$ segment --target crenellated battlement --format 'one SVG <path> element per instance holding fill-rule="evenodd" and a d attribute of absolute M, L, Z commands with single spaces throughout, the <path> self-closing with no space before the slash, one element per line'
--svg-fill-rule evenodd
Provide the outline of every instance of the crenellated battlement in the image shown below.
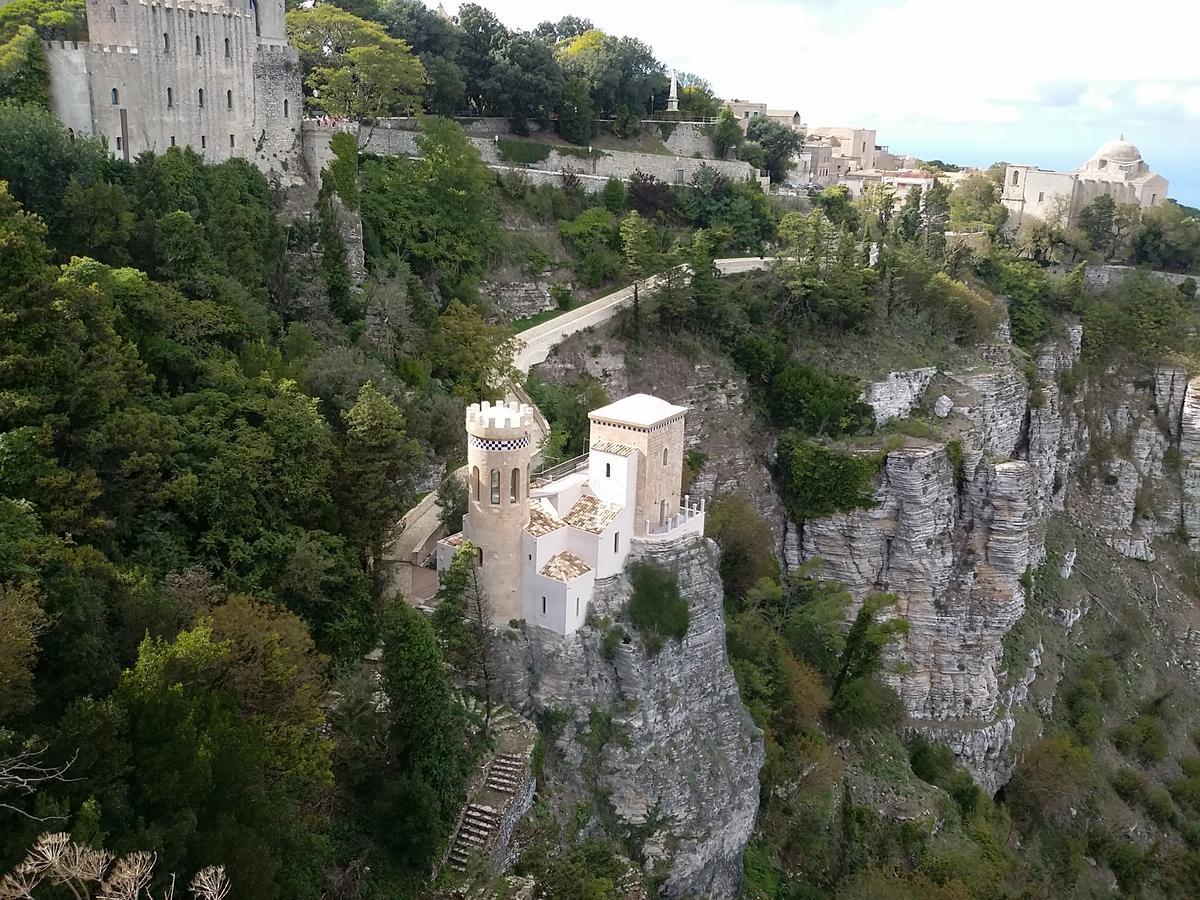
<path fill-rule="evenodd" d="M 253 17 L 250 13 L 235 9 L 227 5 L 196 3 L 147 2 L 147 0 L 139 0 L 139 5 L 144 8 L 163 9 L 169 11 L 183 11 L 205 15 L 219 15 L 224 17 L 240 19 L 252 19 Z"/>
<path fill-rule="evenodd" d="M 466 429 L 470 435 L 482 438 L 514 438 L 526 435 L 533 425 L 534 415 L 531 406 L 517 402 L 492 404 L 489 400 L 480 404 L 473 404 L 466 409 Z"/>
<path fill-rule="evenodd" d="M 58 40 L 60 41 L 43 41 L 43 49 L 52 51 L 59 50 L 109 54 L 130 57 L 136 57 L 140 54 L 138 48 L 126 45 L 116 45 L 85 42 Z"/>

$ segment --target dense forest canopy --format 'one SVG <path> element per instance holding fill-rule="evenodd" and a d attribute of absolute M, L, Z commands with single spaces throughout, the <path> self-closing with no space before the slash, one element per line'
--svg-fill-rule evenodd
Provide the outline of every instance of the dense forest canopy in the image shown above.
<path fill-rule="evenodd" d="M 841 186 L 786 200 L 707 168 L 680 186 L 640 173 L 590 194 L 568 178 L 560 189 L 489 169 L 452 115 L 494 115 L 586 145 L 602 126 L 623 139 L 664 108 L 668 69 L 640 39 L 611 35 L 572 15 L 522 33 L 472 3 L 447 20 L 416 0 L 322 4 L 288 13 L 312 110 L 354 118 L 425 112 L 418 160 L 362 155 L 352 136 L 338 136 L 313 209 L 284 216 L 276 189 L 245 160 L 212 164 L 182 147 L 125 163 L 98 142 L 69 135 L 49 111 L 41 39 L 83 37 L 82 3 L 17 0 L 0 9 L 0 872 L 10 872 L 47 829 L 68 832 L 80 847 L 157 854 L 156 887 L 221 864 L 240 898 L 424 897 L 486 737 L 459 689 L 477 676 L 482 635 L 469 622 L 461 560 L 432 621 L 398 600 L 385 557 L 392 526 L 428 491 L 439 490 L 447 521 L 460 520 L 466 492 L 451 474 L 461 462 L 463 404 L 492 397 L 512 372 L 513 331 L 480 288 L 491 277 L 551 283 L 558 310 L 658 272 L 674 273 L 617 321 L 615 336 L 635 360 L 661 349 L 728 359 L 748 385 L 754 412 L 771 430 L 775 485 L 793 523 L 869 506 L 890 439 L 860 397 L 866 366 L 844 363 L 856 348 L 951 361 L 992 340 L 1006 316 L 1019 352 L 1031 354 L 1071 323 L 1085 324 L 1081 378 L 1119 364 L 1146 366 L 1189 351 L 1196 318 L 1195 290 L 1138 274 L 1107 295 L 1088 291 L 1079 263 L 1106 259 L 1189 273 L 1200 262 L 1200 223 L 1177 204 L 1140 212 L 1097 199 L 1074 226 L 1045 221 L 1008 234 L 994 171 L 896 198 L 883 188 L 854 199 Z M 1145 882 L 1149 856 L 1120 836 L 1082 828 L 1063 811 L 1109 789 L 1098 780 L 1097 705 L 1118 691 L 1101 661 L 1071 673 L 1068 721 L 1035 746 L 1005 799 L 985 798 L 945 751 L 917 741 L 900 750 L 912 774 L 944 791 L 959 852 L 858 808 L 840 836 L 819 831 L 817 790 L 779 800 L 783 788 L 828 775 L 838 741 L 896 740 L 900 703 L 885 681 L 888 648 L 904 630 L 890 595 L 876 595 L 852 614 L 849 593 L 802 570 L 780 573 L 769 527 L 743 497 L 722 494 L 709 516 L 725 590 L 729 653 L 745 703 L 764 733 L 763 817 L 746 866 L 751 897 L 1046 896 L 1061 888 L 1087 852 L 1103 857 L 1130 893 Z M 1182 837 L 1166 851 L 1157 889 L 1196 893 L 1197 761 L 1190 757 L 1164 800 L 1129 767 L 1110 773 L 1115 792 L 1150 807 Z M 766 121 L 743 133 L 700 76 L 682 75 L 681 109 L 711 122 L 714 142 L 783 180 L 799 137 Z M 627 846 L 590 841 L 564 852 L 540 842 L 522 863 L 554 897 L 609 896 Z M 600 383 L 580 376 L 567 386 L 531 379 L 527 386 L 554 427 L 545 458 L 571 458 L 586 447 L 587 411 L 607 401 Z M 1147 711 L 1121 737 L 1131 760 L 1155 755 L 1161 724 Z M 744 254 L 782 257 L 768 272 L 720 280 L 714 260 Z M 643 590 L 668 595 L 672 616 L 656 640 L 679 638 L 688 622 L 677 591 L 642 573 Z M 360 215 L 367 278 L 355 287 L 341 225 Z M 1009 841 L 1014 830 L 1039 850 L 1020 861 Z M 983 233 L 984 249 L 972 250 L 955 232 Z M 48 777 L 23 791 L 29 765 Z"/>

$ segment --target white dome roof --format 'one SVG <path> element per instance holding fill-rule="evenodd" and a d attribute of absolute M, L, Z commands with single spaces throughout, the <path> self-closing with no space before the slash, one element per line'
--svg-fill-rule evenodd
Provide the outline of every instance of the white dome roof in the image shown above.
<path fill-rule="evenodd" d="M 1106 159 L 1123 162 L 1134 162 L 1142 160 L 1142 155 L 1136 146 L 1129 142 L 1125 141 L 1122 135 L 1119 139 L 1108 142 L 1099 148 L 1094 155 L 1092 159 Z"/>

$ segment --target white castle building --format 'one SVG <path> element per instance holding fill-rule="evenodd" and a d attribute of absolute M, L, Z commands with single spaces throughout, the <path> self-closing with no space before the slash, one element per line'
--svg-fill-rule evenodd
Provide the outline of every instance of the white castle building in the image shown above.
<path fill-rule="evenodd" d="M 287 43 L 283 0 L 216 0 L 211 4 L 166 0 L 86 0 L 89 42 L 54 42 L 46 46 L 52 108 L 73 134 L 101 137 L 116 155 L 128 161 L 144 151 L 162 153 L 172 146 L 189 146 L 213 163 L 240 156 L 283 181 L 300 177 L 302 101 L 298 55 Z"/>
<path fill-rule="evenodd" d="M 704 532 L 704 502 L 694 505 L 682 493 L 685 408 L 639 393 L 591 412 L 589 453 L 540 474 L 531 474 L 533 410 L 527 405 L 474 404 L 466 412 L 469 505 L 462 532 L 438 543 L 437 568 L 444 570 L 465 538 L 477 547 L 476 569 L 495 624 L 520 620 L 567 636 L 584 624 L 596 581 L 621 574 L 631 548 L 638 542 L 661 542 Z"/>
<path fill-rule="evenodd" d="M 1066 218 L 1064 225 L 1074 225 L 1081 210 L 1101 195 L 1109 195 L 1117 204 L 1132 204 L 1145 209 L 1165 203 L 1169 181 L 1150 170 L 1137 147 L 1122 137 L 1106 143 L 1078 170 L 1069 173 L 1044 170 L 1032 165 L 1011 165 L 1007 167 L 1001 202 L 1009 209 L 1008 226 L 1015 228 L 1031 217 L 1045 221 L 1062 212 Z"/>

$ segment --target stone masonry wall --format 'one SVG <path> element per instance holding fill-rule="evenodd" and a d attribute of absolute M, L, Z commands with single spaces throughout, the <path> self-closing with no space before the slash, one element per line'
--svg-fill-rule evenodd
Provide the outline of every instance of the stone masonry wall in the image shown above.
<path fill-rule="evenodd" d="M 535 164 L 532 168 L 544 172 L 570 171 L 600 179 L 617 178 L 626 181 L 637 171 L 670 183 L 686 182 L 702 167 L 713 169 L 729 177 L 738 179 L 757 178 L 757 172 L 751 164 L 741 161 L 707 160 L 658 154 L 608 151 L 589 160 L 551 149 L 546 159 Z M 364 151 L 383 155 L 419 156 L 415 132 L 407 128 L 386 127 L 386 122 L 369 129 L 367 140 L 361 141 Z M 492 167 L 519 168 L 503 158 L 495 142 L 485 138 L 469 137 L 473 144 L 479 149 L 484 162 Z"/>

